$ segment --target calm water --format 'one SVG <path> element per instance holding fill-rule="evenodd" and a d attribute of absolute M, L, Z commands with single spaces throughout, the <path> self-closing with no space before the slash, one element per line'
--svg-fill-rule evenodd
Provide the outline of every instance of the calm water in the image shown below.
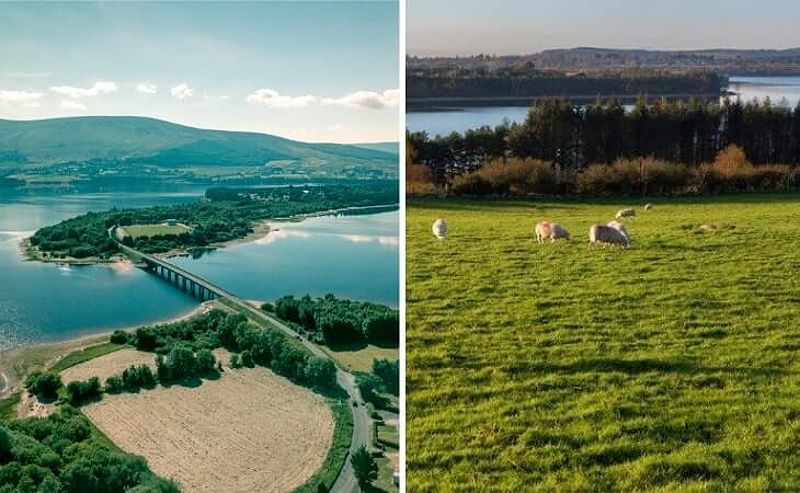
<path fill-rule="evenodd" d="M 174 258 L 173 262 L 218 284 L 246 299 L 270 300 L 288 294 L 321 296 L 330 292 L 338 297 L 372 301 L 397 307 L 399 298 L 398 280 L 399 276 L 399 228 L 397 211 L 363 216 L 330 216 L 307 219 L 301 222 L 271 223 L 272 231 L 259 240 L 207 253 L 196 259 L 186 257 Z"/>
<path fill-rule="evenodd" d="M 528 112 L 528 107 L 485 107 L 481 108 L 451 108 L 455 111 L 433 112 L 410 112 L 407 116 L 407 128 L 413 132 L 425 131 L 430 135 L 445 135 L 454 131 L 463 132 L 468 129 L 488 125 L 493 127 L 501 123 L 506 119 L 512 122 L 518 122 L 524 120 Z M 769 96 L 774 104 L 778 104 L 784 101 L 792 107 L 796 106 L 800 100 L 800 77 L 731 77 L 728 90 L 736 93 L 745 101 L 755 98 L 764 99 Z"/>
<path fill-rule="evenodd" d="M 22 192 L 0 188 L 0 351 L 35 342 L 62 340 L 115 328 L 137 326 L 188 313 L 198 302 L 158 278 L 126 264 L 81 266 L 63 266 L 24 261 L 19 252 L 19 241 L 40 227 L 92 210 L 103 210 L 113 207 L 139 207 L 195 201 L 202 195 L 203 189 L 191 188 L 176 190 L 160 190 L 48 195 L 43 192 Z M 398 292 L 398 218 L 397 212 L 365 216 L 315 218 L 305 222 L 276 226 L 280 229 L 255 243 L 209 253 L 198 259 L 177 259 L 182 265 L 209 277 L 235 293 L 247 298 L 268 299 L 287 294 L 321 294 L 332 292 L 338 296 L 372 300 L 397 306 Z"/>

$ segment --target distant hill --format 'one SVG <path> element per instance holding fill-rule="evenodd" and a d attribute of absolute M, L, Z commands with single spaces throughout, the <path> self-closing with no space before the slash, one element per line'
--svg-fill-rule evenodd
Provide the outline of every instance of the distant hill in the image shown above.
<path fill-rule="evenodd" d="M 29 121 L 0 120 L 0 166 L 22 173 L 41 173 L 70 164 L 72 169 L 89 173 L 96 168 L 105 173 L 112 173 L 124 168 L 129 175 L 142 167 L 160 168 L 165 171 L 183 168 L 214 168 L 216 174 L 225 174 L 226 167 L 243 174 L 242 168 L 259 168 L 282 173 L 335 177 L 339 175 L 398 175 L 398 157 L 390 152 L 349 145 L 304 143 L 265 134 L 199 129 L 150 118 L 136 117 L 76 117 Z"/>
<path fill-rule="evenodd" d="M 399 142 L 380 142 L 376 143 L 351 144 L 356 147 L 384 152 L 389 153 L 395 155 L 399 155 Z"/>

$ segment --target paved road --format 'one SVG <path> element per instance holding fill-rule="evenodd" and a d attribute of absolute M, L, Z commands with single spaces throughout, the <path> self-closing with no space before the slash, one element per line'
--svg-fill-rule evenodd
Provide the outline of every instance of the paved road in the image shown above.
<path fill-rule="evenodd" d="M 209 290 L 219 297 L 227 300 L 245 312 L 283 331 L 290 336 L 296 339 L 313 354 L 321 358 L 332 360 L 329 354 L 317 345 L 303 338 L 291 328 L 279 320 L 256 308 L 221 287 L 161 258 L 146 254 L 122 244 L 118 243 L 119 248 L 125 253 L 133 257 L 140 258 L 167 268 Z M 353 412 L 354 429 L 350 449 L 350 454 L 362 445 L 369 447 L 372 420 L 362 403 L 361 395 L 355 383 L 355 376 L 337 366 L 337 382 L 347 393 L 351 400 L 358 403 L 357 407 L 352 408 Z M 349 454 L 344 466 L 337 479 L 331 489 L 332 493 L 352 493 L 359 490 L 357 482 L 352 469 Z M 114 233 L 114 228 L 109 228 L 109 235 L 116 240 Z"/>

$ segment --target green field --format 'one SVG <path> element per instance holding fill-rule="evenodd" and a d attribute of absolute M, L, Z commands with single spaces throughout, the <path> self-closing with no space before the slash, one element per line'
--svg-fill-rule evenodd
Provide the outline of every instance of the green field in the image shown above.
<path fill-rule="evenodd" d="M 174 235 L 179 235 L 185 233 L 190 232 L 191 228 L 179 224 L 177 225 L 155 224 L 139 224 L 135 225 L 130 225 L 123 228 L 125 235 L 131 236 L 135 239 L 141 237 L 150 237 L 159 235 L 163 236 Z"/>
<path fill-rule="evenodd" d="M 395 347 L 381 347 L 374 345 L 355 344 L 347 345 L 340 344 L 332 347 L 324 347 L 322 348 L 349 371 L 371 372 L 373 360 L 378 359 L 387 359 L 393 361 L 399 359 L 399 350 Z"/>
<path fill-rule="evenodd" d="M 410 491 L 783 491 L 800 489 L 800 285 L 800 195 L 765 195 L 653 200 L 653 210 L 626 221 L 633 238 L 632 248 L 586 248 L 589 225 L 611 220 L 616 209 L 646 202 L 632 199 L 585 202 L 492 201 L 410 201 L 408 206 L 407 291 L 408 486 Z M 571 242 L 537 244 L 532 231 L 536 222 L 545 218 L 559 222 L 574 234 Z M 436 217 L 446 217 L 451 231 L 445 241 L 434 240 L 429 227 Z M 734 226 L 704 233 L 696 230 L 702 224 Z"/>

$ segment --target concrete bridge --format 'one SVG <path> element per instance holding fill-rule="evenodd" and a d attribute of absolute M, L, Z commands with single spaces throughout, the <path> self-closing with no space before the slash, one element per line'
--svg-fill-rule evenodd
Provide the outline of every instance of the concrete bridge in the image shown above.
<path fill-rule="evenodd" d="M 133 260 L 141 261 L 147 270 L 163 278 L 183 290 L 202 300 L 222 299 L 234 308 L 239 309 L 242 313 L 282 331 L 296 340 L 315 356 L 334 361 L 320 346 L 302 337 L 287 325 L 219 286 L 162 258 L 143 253 L 120 242 L 116 234 L 117 225 L 108 229 L 108 234 L 117 244 L 121 252 Z M 350 493 L 357 490 L 358 484 L 349 459 L 351 454 L 362 445 L 370 447 L 370 439 L 372 420 L 364 405 L 352 406 L 354 430 L 347 459 L 330 491 L 334 493 Z M 353 402 L 363 403 L 354 375 L 337 366 L 337 382 L 347 393 Z"/>

